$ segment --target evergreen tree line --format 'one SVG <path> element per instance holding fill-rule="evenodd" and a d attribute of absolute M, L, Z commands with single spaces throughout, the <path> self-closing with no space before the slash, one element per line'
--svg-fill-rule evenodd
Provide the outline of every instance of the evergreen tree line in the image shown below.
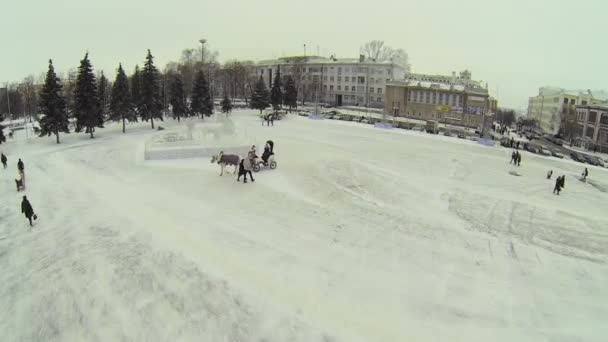
<path fill-rule="evenodd" d="M 267 88 L 262 76 L 260 76 L 251 95 L 250 104 L 249 102 L 250 108 L 260 110 L 260 114 L 265 109 L 271 106 L 275 112 L 281 109 L 284 105 L 289 108 L 290 111 L 297 107 L 297 89 L 292 75 L 288 76 L 286 84 L 284 86 L 283 84 L 279 67 L 276 73 L 270 91 Z"/>
<path fill-rule="evenodd" d="M 62 82 L 55 72 L 52 60 L 49 60 L 48 69 L 38 100 L 39 111 L 42 116 L 40 120 L 40 136 L 55 136 L 58 144 L 60 140 L 60 133 L 70 133 L 70 120 L 73 120 L 75 133 L 84 132 L 93 138 L 97 128 L 103 128 L 104 122 L 110 120 L 122 123 L 123 134 L 126 129 L 126 122 L 149 121 L 153 129 L 155 120 L 163 120 L 163 97 L 168 91 L 173 117 L 179 121 L 182 117 L 195 116 L 210 116 L 213 112 L 213 104 L 207 80 L 203 72 L 198 72 L 192 86 L 192 99 L 188 102 L 184 94 L 184 85 L 179 75 L 173 78 L 169 91 L 160 86 L 159 72 L 154 63 L 154 59 L 149 49 L 143 67 L 136 66 L 131 78 L 127 76 L 121 64 L 119 64 L 114 82 L 110 84 L 102 72 L 97 80 L 87 52 L 81 61 L 70 92 L 73 96 L 72 105 L 68 106 Z"/>

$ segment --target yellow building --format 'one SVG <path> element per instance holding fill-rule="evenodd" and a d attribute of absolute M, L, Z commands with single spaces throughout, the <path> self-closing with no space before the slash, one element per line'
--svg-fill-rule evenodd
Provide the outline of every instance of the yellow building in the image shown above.
<path fill-rule="evenodd" d="M 446 123 L 474 128 L 480 128 L 488 114 L 493 114 L 490 108 L 495 108 L 497 104 L 496 100 L 490 98 L 486 89 L 479 86 L 441 83 L 434 83 L 426 81 L 394 81 L 387 83 L 386 90 L 385 112 L 397 116 L 423 120 L 435 120 Z"/>

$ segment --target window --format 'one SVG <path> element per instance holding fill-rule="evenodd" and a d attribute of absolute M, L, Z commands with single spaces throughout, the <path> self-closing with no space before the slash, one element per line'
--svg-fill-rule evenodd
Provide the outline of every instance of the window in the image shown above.
<path fill-rule="evenodd" d="M 443 101 L 444 94 L 443 93 L 439 93 L 439 103 L 441 104 Z"/>
<path fill-rule="evenodd" d="M 359 76 L 358 79 L 358 83 L 361 84 L 365 83 L 365 77 Z"/>
<path fill-rule="evenodd" d="M 590 123 L 595 123 L 597 118 L 597 112 L 595 111 L 591 111 L 589 112 L 588 121 Z"/>
<path fill-rule="evenodd" d="M 378 97 L 377 100 L 378 102 L 382 102 L 382 98 L 380 97 Z"/>
<path fill-rule="evenodd" d="M 356 87 L 355 86 L 351 86 L 351 91 L 354 92 L 356 91 Z"/>
<path fill-rule="evenodd" d="M 334 76 L 330 76 L 330 81 L 333 82 L 334 80 Z"/>
<path fill-rule="evenodd" d="M 600 124 L 604 125 L 608 125 L 608 113 L 603 113 L 601 116 L 600 120 Z"/>
<path fill-rule="evenodd" d="M 326 81 L 328 80 L 328 76 L 323 76 L 323 80 Z"/>
<path fill-rule="evenodd" d="M 345 82 L 349 82 L 349 78 L 347 75 L 345 78 Z"/>
<path fill-rule="evenodd" d="M 568 98 L 564 98 L 564 99 L 563 103 L 566 104 L 568 104 Z"/>
<path fill-rule="evenodd" d="M 341 73 L 342 72 L 342 68 L 340 67 L 338 67 L 338 73 Z"/>
<path fill-rule="evenodd" d="M 425 101 L 423 102 L 427 103 L 430 103 L 430 92 L 426 91 L 424 92 L 425 96 Z"/>
<path fill-rule="evenodd" d="M 374 88 L 372 87 L 370 87 L 369 90 L 370 93 L 374 93 Z"/>
<path fill-rule="evenodd" d="M 323 88 L 326 92 L 327 90 L 327 85 L 323 85 Z"/>
<path fill-rule="evenodd" d="M 341 91 L 341 85 L 338 85 L 337 88 L 338 91 Z"/>
<path fill-rule="evenodd" d="M 331 85 L 330 86 L 329 90 L 332 91 L 333 91 L 334 87 L 335 86 Z"/>
<path fill-rule="evenodd" d="M 377 92 L 378 94 L 382 94 L 382 88 L 377 88 Z"/>
<path fill-rule="evenodd" d="M 339 83 L 342 81 L 342 77 L 340 76 L 339 77 L 338 75 L 337 80 Z"/>
<path fill-rule="evenodd" d="M 437 94 L 436 92 L 432 92 L 432 103 L 434 104 L 438 103 L 436 101 Z"/>

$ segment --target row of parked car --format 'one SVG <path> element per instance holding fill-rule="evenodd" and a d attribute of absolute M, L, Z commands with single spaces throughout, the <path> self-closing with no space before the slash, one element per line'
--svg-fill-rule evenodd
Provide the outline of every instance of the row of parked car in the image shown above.
<path fill-rule="evenodd" d="M 574 160 L 581 163 L 586 163 L 591 165 L 604 167 L 608 167 L 608 161 L 596 156 L 589 155 L 582 153 L 573 151 L 570 153 L 570 157 Z"/>

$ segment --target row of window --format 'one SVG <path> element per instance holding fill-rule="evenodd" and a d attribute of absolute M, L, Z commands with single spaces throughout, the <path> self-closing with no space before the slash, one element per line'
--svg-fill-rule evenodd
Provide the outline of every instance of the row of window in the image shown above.
<path fill-rule="evenodd" d="M 584 111 L 578 111 L 577 114 L 577 120 L 580 121 L 585 121 L 585 120 L 586 118 L 588 123 L 596 124 L 595 123 L 597 119 L 598 112 L 594 111 L 589 111 L 589 114 L 587 118 L 586 117 L 586 112 Z M 608 113 L 599 113 L 600 116 L 601 114 L 600 120 L 600 124 L 603 125 L 608 125 Z"/>
<path fill-rule="evenodd" d="M 442 105 L 459 106 L 463 103 L 462 95 L 432 91 L 427 91 L 413 90 L 408 93 L 408 102 L 419 103 L 433 104 Z"/>
<path fill-rule="evenodd" d="M 374 93 L 375 88 L 377 94 L 382 94 L 383 92 L 383 88 L 376 88 L 370 87 L 369 89 L 369 93 Z M 337 89 L 339 91 L 349 91 L 349 86 L 344 86 L 342 89 L 342 86 L 338 84 Z M 333 91 L 334 89 L 334 85 L 329 85 L 328 89 L 328 85 L 323 85 L 323 89 L 326 91 L 329 89 L 329 91 Z M 350 91 L 354 92 L 357 91 L 355 86 L 350 86 Z M 364 91 L 364 87 L 359 87 L 360 89 L 358 90 L 363 91 Z"/>
<path fill-rule="evenodd" d="M 368 73 L 367 67 L 353 67 L 351 68 L 347 67 L 343 68 L 341 67 L 337 67 L 337 74 L 348 73 Z M 294 69 L 298 73 L 318 73 L 322 71 L 320 67 L 305 67 L 299 68 L 299 67 Z M 389 75 L 392 73 L 390 68 L 385 69 L 381 68 L 371 68 L 369 71 L 370 74 Z M 330 72 L 335 71 L 334 68 L 336 67 L 324 67 L 322 72 Z M 260 74 L 264 75 L 266 68 L 260 69 Z M 268 68 L 268 74 L 272 69 Z"/>

